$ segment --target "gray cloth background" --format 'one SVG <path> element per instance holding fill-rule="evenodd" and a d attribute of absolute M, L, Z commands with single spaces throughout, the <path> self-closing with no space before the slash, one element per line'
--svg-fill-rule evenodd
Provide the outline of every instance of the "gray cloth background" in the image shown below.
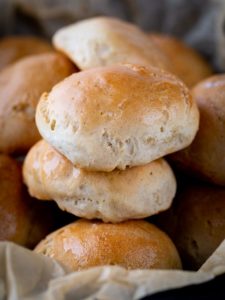
<path fill-rule="evenodd" d="M 219 71 L 225 71 L 225 39 L 224 35 L 225 27 L 225 0 L 0 0 L 0 35 L 19 34 L 26 34 L 30 33 L 50 38 L 57 29 L 68 24 L 78 20 L 99 15 L 105 15 L 116 16 L 137 24 L 147 31 L 156 31 L 173 34 L 181 38 L 205 55 L 214 65 Z"/>

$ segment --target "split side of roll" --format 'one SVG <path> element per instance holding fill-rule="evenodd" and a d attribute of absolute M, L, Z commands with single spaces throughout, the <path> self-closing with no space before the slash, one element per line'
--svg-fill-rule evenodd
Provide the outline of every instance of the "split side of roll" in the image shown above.
<path fill-rule="evenodd" d="M 43 200 L 54 199 L 61 209 L 65 210 L 75 215 L 89 219 L 99 218 L 107 222 L 118 222 L 130 219 L 138 219 L 153 215 L 169 208 L 175 195 L 176 189 L 176 183 L 175 178 L 171 169 L 165 160 L 161 159 L 155 161 L 144 166 L 131 168 L 124 171 L 116 170 L 109 172 L 95 172 L 87 171 L 74 167 L 69 160 L 60 154 L 53 148 L 44 141 L 40 141 L 30 150 L 25 160 L 23 170 L 24 179 L 32 196 Z"/>

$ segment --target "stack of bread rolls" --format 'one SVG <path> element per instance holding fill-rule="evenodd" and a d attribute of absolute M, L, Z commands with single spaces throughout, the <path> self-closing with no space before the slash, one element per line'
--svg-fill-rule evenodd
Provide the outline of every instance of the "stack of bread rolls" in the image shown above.
<path fill-rule="evenodd" d="M 182 268 L 176 246 L 180 252 L 185 267 L 197 268 L 211 253 L 223 238 L 224 221 L 217 222 L 224 215 L 223 204 L 225 200 L 223 188 L 185 183 L 184 193 L 179 187 L 175 203 L 171 208 L 177 187 L 173 170 L 163 157 L 169 154 L 169 159 L 184 172 L 223 186 L 225 173 L 223 147 L 224 119 L 224 75 L 207 78 L 213 74 L 212 68 L 194 51 L 176 39 L 154 33 L 146 34 L 134 25 L 110 17 L 99 17 L 79 22 L 56 32 L 53 38 L 54 49 L 43 41 L 33 38 L 9 38 L 0 42 L 0 94 L 0 152 L 16 155 L 28 153 L 23 164 L 23 177 L 31 196 L 41 200 L 54 200 L 60 209 L 82 219 L 63 227 L 49 235 L 36 246 L 35 251 L 56 258 L 69 272 L 101 265 L 120 265 L 129 269 L 157 268 L 164 269 Z M 9 238 L 5 237 L 2 230 L 3 239 L 9 239 L 27 246 L 27 229 L 23 225 L 23 217 L 18 218 L 18 232 L 9 227 Z M 169 236 L 154 225 L 142 219 L 158 215 L 156 222 Z M 22 205 L 18 210 L 20 216 L 29 215 Z M 203 241 L 210 237 L 212 242 L 209 248 Z M 211 218 L 206 206 L 215 212 Z M 6 216 L 3 212 L 3 223 L 8 225 Z M 40 239 L 40 235 L 32 245 Z"/>
<path fill-rule="evenodd" d="M 55 200 L 60 208 L 84 219 L 71 224 L 51 234 L 36 247 L 36 251 L 55 258 L 71 271 L 98 265 L 115 264 L 130 268 L 180 268 L 181 264 L 177 251 L 171 240 L 155 226 L 141 219 L 154 215 L 170 207 L 176 191 L 176 182 L 172 170 L 163 157 L 186 147 L 192 142 L 198 129 L 199 121 L 198 109 L 185 84 L 175 76 L 168 72 L 172 66 L 167 57 L 144 33 L 134 26 L 112 18 L 97 18 L 78 23 L 56 33 L 53 40 L 56 47 L 74 61 L 81 71 L 72 75 L 53 87 L 51 91 L 42 95 L 36 110 L 36 125 L 43 139 L 33 146 L 26 157 L 23 169 L 24 179 L 32 196 L 42 200 Z"/>

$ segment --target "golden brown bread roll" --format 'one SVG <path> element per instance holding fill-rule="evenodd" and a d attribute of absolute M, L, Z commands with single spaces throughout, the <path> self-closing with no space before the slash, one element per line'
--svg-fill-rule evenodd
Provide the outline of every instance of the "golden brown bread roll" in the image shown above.
<path fill-rule="evenodd" d="M 31 200 L 25 190 L 22 183 L 22 176 L 21 169 L 17 162 L 8 156 L 0 153 L 0 240 L 2 241 L 6 240 L 14 242 L 27 247 L 33 247 L 51 231 L 55 228 L 54 215 L 56 211 L 52 205 L 44 205 L 33 199 Z"/>
<path fill-rule="evenodd" d="M 57 83 L 74 72 L 75 70 L 73 64 L 60 54 L 54 53 L 41 54 L 27 57 L 22 59 L 6 68 L 0 72 L 0 148 L 0 152 L 9 153 L 25 153 L 34 143 L 40 139 L 40 136 L 35 124 L 35 114 L 36 106 L 42 93 L 48 91 Z"/>
<path fill-rule="evenodd" d="M 106 66 L 121 63 L 128 63 L 159 67 L 166 70 L 170 70 L 171 65 L 166 56 L 161 51 L 157 45 L 155 45 L 143 31 L 133 24 L 111 17 L 96 17 L 81 21 L 61 29 L 57 31 L 53 38 L 53 43 L 56 48 L 67 55 L 81 70 L 103 66 Z"/>
<path fill-rule="evenodd" d="M 130 219 L 139 219 L 152 215 L 169 208 L 176 191 L 176 182 L 172 171 L 168 164 L 162 158 L 144 166 L 136 167 L 123 171 L 115 170 L 111 172 L 93 172 L 87 171 L 74 167 L 71 162 L 55 150 L 43 140 L 33 146 L 26 157 L 23 168 L 24 179 L 32 196 L 42 199 L 54 199 L 61 209 L 65 210 L 75 215 L 89 219 L 101 219 L 107 222 L 118 222 Z"/>
<path fill-rule="evenodd" d="M 7 66 L 7 65 L 12 63 L 24 57 L 25 56 L 43 53 L 52 51 L 53 49 L 49 43 L 48 43 L 44 40 L 36 37 L 28 36 L 13 36 L 9 37 L 1 38 L 0 43 L 0 70 Z"/>
<path fill-rule="evenodd" d="M 172 155 L 171 158 L 183 169 L 202 178 L 219 185 L 225 186 L 225 75 L 217 75 L 204 80 L 192 89 L 192 94 L 198 106 L 200 113 L 200 125 L 199 130 L 192 144 L 187 148 Z"/>
<path fill-rule="evenodd" d="M 55 259 L 59 262 L 69 271 L 75 271 L 89 268 L 90 267 L 105 265 L 119 265 L 128 269 L 177 269 L 181 268 L 181 264 L 179 256 L 175 247 L 166 234 L 161 231 L 155 226 L 144 221 L 129 221 L 117 224 L 107 224 L 99 222 L 92 222 L 85 220 L 79 220 L 51 234 L 36 247 L 35 251 L 51 257 Z"/>
<path fill-rule="evenodd" d="M 98 171 L 111 171 L 116 168 L 124 169 L 128 166 L 144 165 L 165 155 L 174 152 L 187 146 L 192 142 L 198 128 L 199 116 L 198 110 L 187 89 L 175 76 L 155 68 L 148 68 L 132 65 L 117 65 L 83 71 L 72 75 L 54 87 L 50 93 L 43 95 L 37 107 L 36 116 L 36 124 L 43 138 L 78 167 Z"/>
<path fill-rule="evenodd" d="M 215 250 L 224 239 L 225 237 L 225 188 L 207 185 L 190 183 L 186 185 L 179 191 L 171 209 L 157 216 L 157 223 L 161 229 L 166 231 L 172 239 L 176 246 L 181 256 L 185 268 L 192 269 L 198 269 Z"/>
<path fill-rule="evenodd" d="M 213 71 L 211 67 L 196 51 L 185 44 L 181 41 L 174 37 L 160 34 L 153 33 L 149 35 L 152 42 L 156 44 L 159 48 L 168 58 L 171 64 L 170 70 L 180 78 L 188 87 L 192 87 L 199 82 L 213 74 Z"/>

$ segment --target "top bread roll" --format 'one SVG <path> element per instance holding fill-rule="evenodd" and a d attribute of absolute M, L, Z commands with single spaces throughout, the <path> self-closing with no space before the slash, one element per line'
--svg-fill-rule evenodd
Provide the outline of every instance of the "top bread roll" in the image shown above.
<path fill-rule="evenodd" d="M 200 125 L 199 130 L 192 144 L 186 149 L 175 154 L 170 157 L 180 165 L 184 169 L 202 178 L 219 185 L 225 186 L 225 75 L 216 75 L 205 80 L 193 88 L 192 94 L 198 105 L 200 113 Z"/>
<path fill-rule="evenodd" d="M 74 74 L 54 87 L 51 92 L 42 96 L 36 111 L 36 123 L 41 134 L 46 141 L 61 153 L 65 155 L 76 167 L 99 171 L 111 171 L 116 168 L 124 169 L 128 166 L 134 166 L 146 164 L 169 153 L 175 152 L 189 145 L 192 141 L 198 128 L 199 114 L 195 103 L 190 96 L 188 89 L 174 76 L 162 70 L 131 65 L 118 65 L 88 70 Z"/>
<path fill-rule="evenodd" d="M 212 75 L 213 71 L 209 64 L 193 49 L 189 47 L 185 44 L 177 39 L 173 37 L 160 34 L 154 34 L 150 34 L 150 38 L 152 42 L 156 44 L 159 48 L 168 58 L 171 63 L 172 61 L 173 73 L 175 74 L 189 87 L 193 86 L 204 79 Z"/>
<path fill-rule="evenodd" d="M 25 153 L 40 137 L 35 124 L 35 114 L 36 106 L 42 93 L 48 91 L 57 83 L 74 72 L 75 69 L 72 63 L 66 58 L 60 54 L 52 52 L 53 53 L 48 53 L 30 56 L 19 60 L 19 61 L 3 69 L 0 73 L 0 148 L 0 152 L 9 153 Z"/>
<path fill-rule="evenodd" d="M 153 42 L 149 38 L 145 33 L 140 30 L 137 26 L 115 18 L 105 17 L 97 17 L 82 21 L 81 21 L 59 30 L 53 37 L 53 43 L 56 48 L 64 53 L 82 70 L 102 66 L 110 65 L 118 63 L 129 63 L 159 67 L 168 70 L 170 70 L 171 65 L 167 58 Z"/>
<path fill-rule="evenodd" d="M 7 37 L 0 40 L 0 70 L 2 69 L 9 64 L 10 64 L 25 56 L 31 55 L 34 54 L 38 54 L 47 52 L 52 51 L 52 48 L 50 44 L 40 38 L 28 36 L 13 36 L 11 37 Z"/>

